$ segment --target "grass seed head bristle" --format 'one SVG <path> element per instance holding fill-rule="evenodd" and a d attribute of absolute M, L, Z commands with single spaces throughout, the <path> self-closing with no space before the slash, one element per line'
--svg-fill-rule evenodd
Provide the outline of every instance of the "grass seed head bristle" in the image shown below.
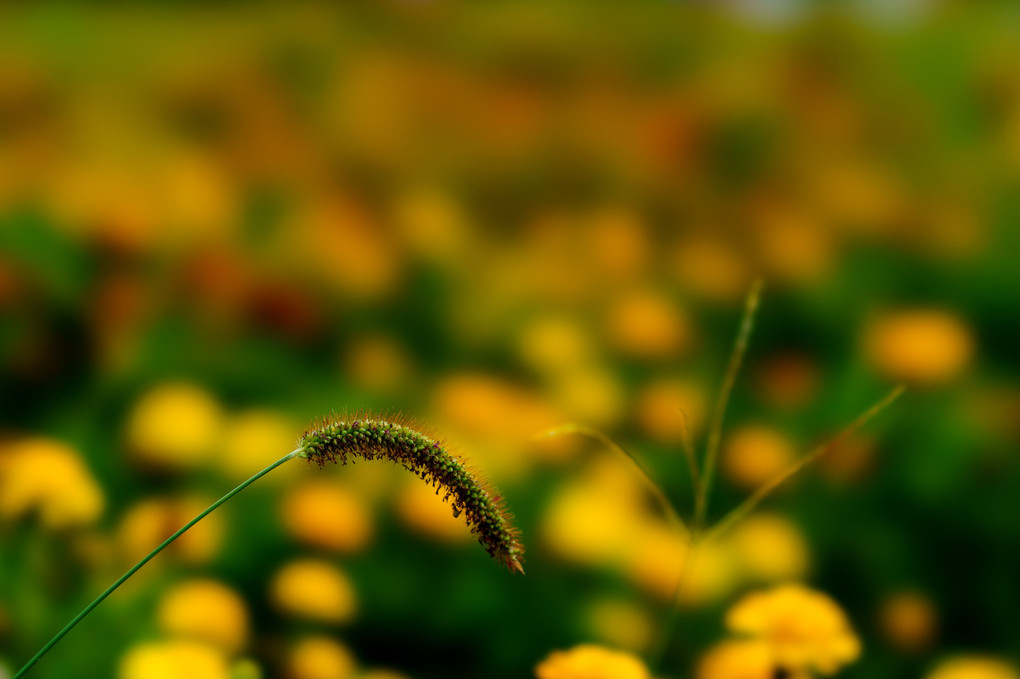
<path fill-rule="evenodd" d="M 451 502 L 455 516 L 464 515 L 468 526 L 492 557 L 502 562 L 510 571 L 523 573 L 523 545 L 499 494 L 493 490 L 480 474 L 435 437 L 425 432 L 422 426 L 399 417 L 380 417 L 360 413 L 327 418 L 313 423 L 298 442 L 302 456 L 322 467 L 328 462 L 346 464 L 354 458 L 369 460 L 385 458 L 401 465 L 444 493 L 444 499 Z"/>

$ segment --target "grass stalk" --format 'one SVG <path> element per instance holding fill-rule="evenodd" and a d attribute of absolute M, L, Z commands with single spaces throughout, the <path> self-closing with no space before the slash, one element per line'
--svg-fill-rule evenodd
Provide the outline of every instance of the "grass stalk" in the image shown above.
<path fill-rule="evenodd" d="M 681 421 L 681 446 L 687 463 L 692 485 L 691 486 L 696 509 L 697 498 L 700 494 L 701 482 L 700 474 L 695 449 L 691 435 L 686 414 L 681 409 L 680 413 Z"/>
<path fill-rule="evenodd" d="M 905 390 L 905 385 L 899 385 L 859 416 L 831 439 L 817 446 L 760 487 L 740 504 L 724 516 L 709 532 L 707 537 L 713 538 L 718 536 L 750 513 L 775 490 L 810 464 L 831 451 L 861 428 L 869 421 L 894 402 Z"/>
<path fill-rule="evenodd" d="M 701 480 L 696 495 L 694 524 L 699 527 L 703 526 L 707 515 L 709 495 L 714 477 L 726 409 L 749 343 L 755 317 L 760 301 L 763 284 L 762 278 L 756 278 L 753 283 L 746 299 L 742 319 L 720 390 L 714 407 L 706 444 L 705 460 Z"/>
<path fill-rule="evenodd" d="M 640 460 L 606 435 L 594 429 L 575 423 L 571 423 L 547 430 L 536 435 L 536 439 L 561 435 L 574 434 L 595 440 L 611 451 L 630 460 L 640 473 L 648 489 L 656 500 L 665 516 L 675 524 L 681 532 L 687 533 L 687 526 L 676 507 L 652 476 L 649 471 Z"/>
<path fill-rule="evenodd" d="M 234 488 L 161 543 L 127 571 L 69 622 L 14 675 L 11 679 L 20 679 L 49 651 L 58 643 L 80 622 L 111 594 L 153 558 L 201 520 L 253 483 L 279 466 L 300 454 L 302 449 L 298 448 L 268 466 Z"/>
<path fill-rule="evenodd" d="M 680 608 L 685 586 L 689 575 L 692 570 L 698 547 L 701 541 L 701 534 L 696 532 L 690 535 L 687 550 L 684 555 L 683 561 L 656 643 L 650 652 L 648 665 L 653 671 L 660 670 L 664 661 L 678 621 L 680 616 Z"/>

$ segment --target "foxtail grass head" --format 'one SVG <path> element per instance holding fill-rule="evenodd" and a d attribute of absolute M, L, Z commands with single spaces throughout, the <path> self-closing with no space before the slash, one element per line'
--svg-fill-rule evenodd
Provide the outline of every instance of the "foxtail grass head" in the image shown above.
<path fill-rule="evenodd" d="M 323 419 L 314 423 L 304 434 L 298 443 L 301 456 L 321 466 L 329 462 L 344 464 L 356 458 L 371 460 L 385 458 L 401 465 L 435 487 L 452 504 L 454 516 L 463 515 L 469 527 L 491 556 L 501 562 L 513 572 L 523 573 L 523 545 L 499 494 L 473 469 L 438 439 L 423 432 L 421 426 L 400 418 L 383 418 L 366 415 L 346 415 Z"/>
<path fill-rule="evenodd" d="M 345 464 L 353 458 L 373 459 L 386 458 L 400 464 L 437 488 L 437 493 L 445 491 L 444 499 L 451 501 L 455 516 L 464 515 L 471 530 L 490 554 L 514 572 L 523 573 L 523 549 L 509 514 L 503 509 L 501 497 L 488 487 L 480 475 L 447 449 L 442 443 L 411 422 L 363 415 L 334 417 L 313 424 L 300 439 L 298 447 L 236 486 L 157 546 L 121 576 L 68 623 L 25 664 L 11 679 L 20 679 L 52 648 L 109 596 L 148 562 L 204 518 L 249 486 L 278 467 L 296 457 L 302 457 L 323 466 L 327 462 Z"/>

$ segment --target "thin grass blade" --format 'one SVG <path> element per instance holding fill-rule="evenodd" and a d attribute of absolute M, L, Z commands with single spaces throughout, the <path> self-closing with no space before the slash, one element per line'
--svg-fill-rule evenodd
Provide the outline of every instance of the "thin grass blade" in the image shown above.
<path fill-rule="evenodd" d="M 746 299 L 743 315 L 727 368 L 714 408 L 708 434 L 702 478 L 696 496 L 695 525 L 701 527 L 704 523 L 708 508 L 709 495 L 714 477 L 725 413 L 734 385 L 747 350 L 763 288 L 763 280 L 759 277 L 753 283 Z"/>
<path fill-rule="evenodd" d="M 816 447 L 800 458 L 783 471 L 761 486 L 750 496 L 728 513 L 708 532 L 706 539 L 718 536 L 746 516 L 778 488 L 806 467 L 824 455 L 830 452 L 846 439 L 855 433 L 903 394 L 905 390 L 905 385 L 899 385 L 867 410 L 832 438 Z"/>
<path fill-rule="evenodd" d="M 650 491 L 656 499 L 665 515 L 677 525 L 682 531 L 687 532 L 687 526 L 677 508 L 658 484 L 654 480 L 649 471 L 639 459 L 603 433 L 589 427 L 575 423 L 570 423 L 546 430 L 534 436 L 536 440 L 564 435 L 577 435 L 592 439 L 600 443 L 611 451 L 630 460 L 639 471 Z"/>

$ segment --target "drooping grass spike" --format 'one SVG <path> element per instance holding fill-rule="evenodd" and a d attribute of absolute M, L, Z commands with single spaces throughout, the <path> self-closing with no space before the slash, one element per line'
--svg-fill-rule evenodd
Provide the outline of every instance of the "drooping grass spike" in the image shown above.
<path fill-rule="evenodd" d="M 161 543 L 127 571 L 69 622 L 26 663 L 11 679 L 20 679 L 50 650 L 103 601 L 147 563 L 197 523 L 247 487 L 279 466 L 296 457 L 303 457 L 322 466 L 327 462 L 346 464 L 352 456 L 370 460 L 385 458 L 397 462 L 446 493 L 445 498 L 451 501 L 456 517 L 463 513 L 469 526 L 489 553 L 514 572 L 523 573 L 523 547 L 510 515 L 504 509 L 501 496 L 493 491 L 480 475 L 436 438 L 423 432 L 421 427 L 401 418 L 384 419 L 367 416 L 356 416 L 348 418 L 330 418 L 314 424 L 303 435 L 297 448 L 238 485 Z"/>
<path fill-rule="evenodd" d="M 314 424 L 298 442 L 301 456 L 321 466 L 329 462 L 345 464 L 352 458 L 371 460 L 385 458 L 401 465 L 444 493 L 444 500 L 450 500 L 455 517 L 464 514 L 467 524 L 490 555 L 502 562 L 510 571 L 523 573 L 523 548 L 511 517 L 504 507 L 502 499 L 479 474 L 438 439 L 423 432 L 420 426 L 402 418 L 379 418 L 361 414 L 328 418 Z"/>

